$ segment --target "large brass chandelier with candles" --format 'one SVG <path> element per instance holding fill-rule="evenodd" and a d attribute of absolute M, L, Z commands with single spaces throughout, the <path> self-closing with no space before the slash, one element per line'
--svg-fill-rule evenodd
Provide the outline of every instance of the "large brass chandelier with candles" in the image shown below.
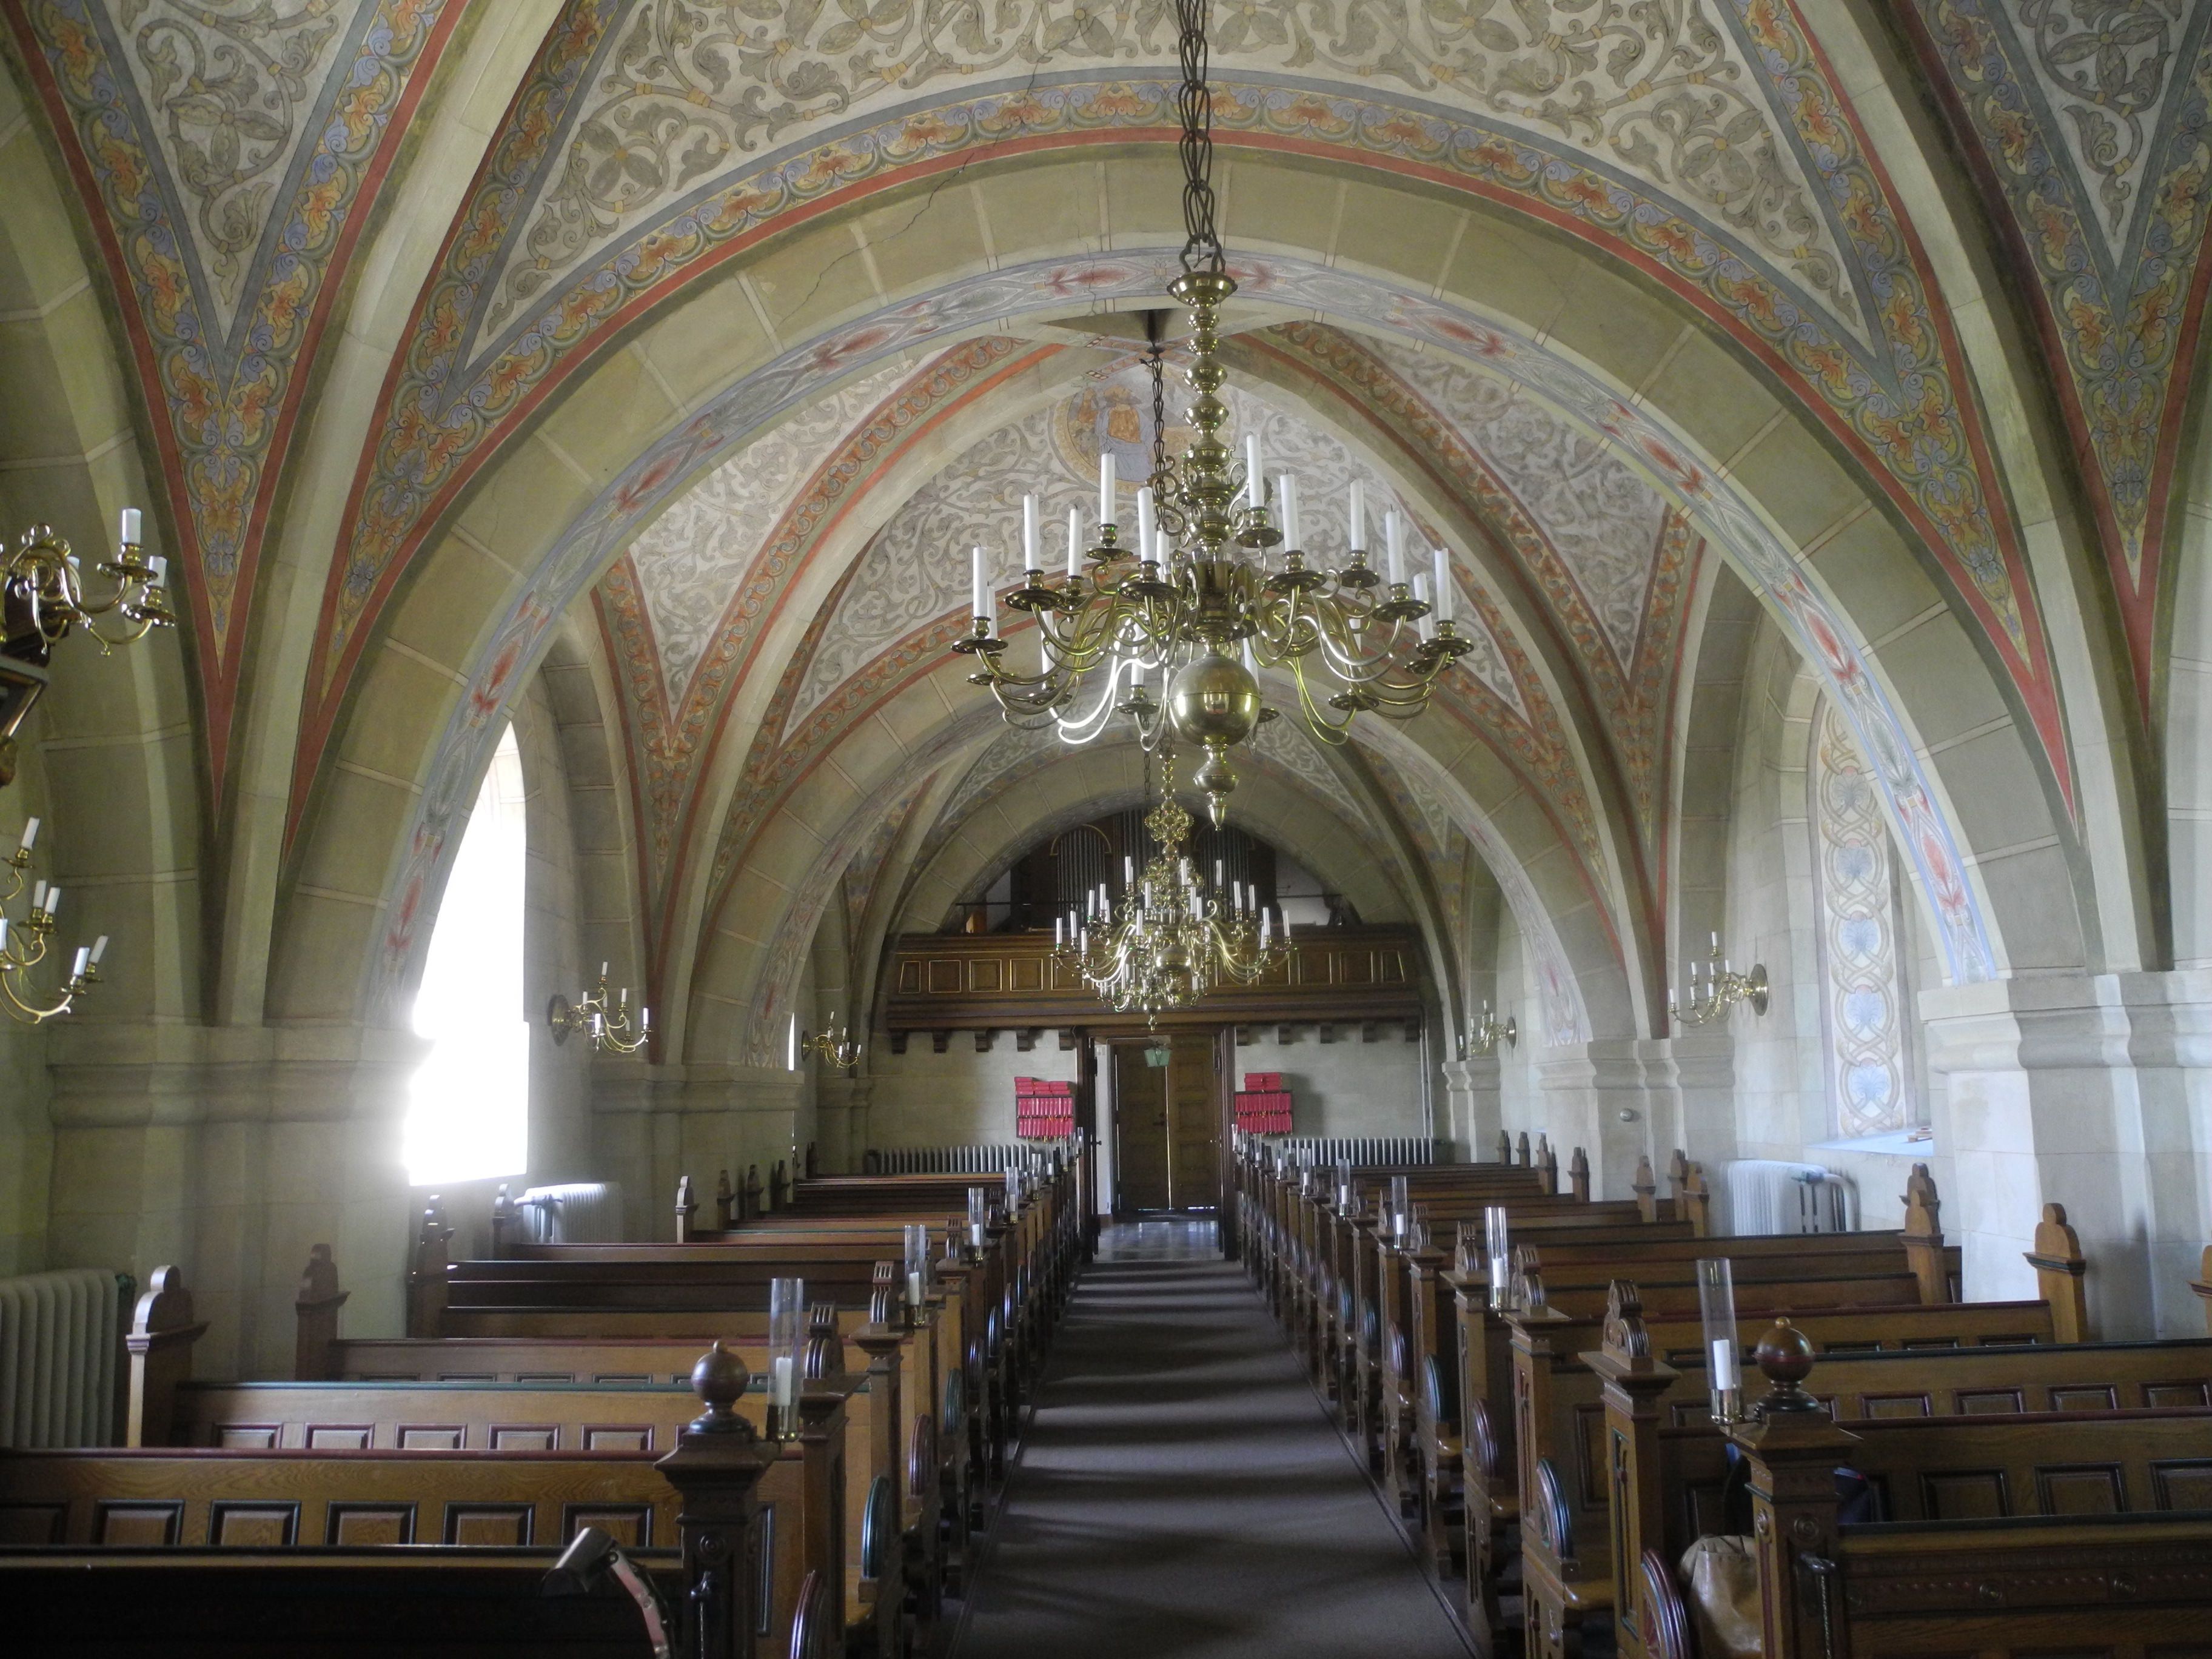
<path fill-rule="evenodd" d="M 1048 580 L 1041 544 L 1041 498 L 1024 498 L 1024 580 L 1005 603 L 1034 617 L 1042 644 L 1035 673 L 1011 666 L 984 549 L 972 550 L 970 629 L 953 647 L 976 660 L 970 681 L 990 688 L 1010 724 L 1033 729 L 1054 723 L 1066 742 L 1088 742 L 1118 713 L 1133 715 L 1148 750 L 1168 734 L 1205 752 L 1194 777 L 1218 826 L 1237 781 L 1227 751 L 1250 737 L 1262 716 L 1257 669 L 1284 668 L 1295 683 L 1301 718 L 1316 738 L 1340 744 L 1363 710 L 1404 720 L 1420 713 L 1439 674 L 1473 645 L 1454 628 L 1449 556 L 1440 549 L 1409 580 L 1404 519 L 1386 514 L 1386 567 L 1380 574 L 1370 566 L 1362 486 L 1352 484 L 1346 550 L 1334 570 L 1309 564 L 1293 475 L 1267 480 L 1257 435 L 1246 435 L 1242 466 L 1222 434 L 1230 411 L 1219 395 L 1228 373 L 1218 359 L 1221 307 L 1236 291 L 1214 225 L 1205 0 L 1177 0 L 1186 241 L 1170 295 L 1188 312 L 1188 423 L 1197 434 L 1180 461 L 1167 457 L 1156 395 L 1152 475 L 1137 494 L 1133 534 L 1117 523 L 1116 465 L 1110 449 L 1101 454 L 1096 540 L 1085 546 L 1079 508 L 1068 511 L 1066 578 Z M 1145 680 L 1156 673 L 1166 689 L 1163 704 L 1150 702 Z M 1162 343 L 1147 352 L 1158 382 Z"/>
<path fill-rule="evenodd" d="M 1287 956 L 1287 939 L 1255 890 L 1239 882 L 1224 883 L 1218 861 L 1209 886 L 1185 850 L 1192 820 L 1163 783 L 1159 800 L 1143 822 L 1154 849 L 1139 872 L 1132 858 L 1126 860 L 1123 890 L 1118 904 L 1104 884 L 1086 894 L 1082 909 L 1054 919 L 1055 953 L 1118 1012 L 1143 1012 L 1150 1020 L 1160 1012 L 1194 1003 L 1223 982 L 1252 983 Z M 1163 744 L 1158 752 L 1164 781 L 1170 774 L 1172 750 Z"/>

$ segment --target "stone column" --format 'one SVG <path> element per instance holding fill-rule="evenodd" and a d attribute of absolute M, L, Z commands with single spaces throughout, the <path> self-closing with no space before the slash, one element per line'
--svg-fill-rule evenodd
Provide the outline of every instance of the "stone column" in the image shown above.
<path fill-rule="evenodd" d="M 210 1377 L 288 1375 L 294 1354 L 296 1287 L 313 1243 L 329 1243 L 349 1296 L 343 1321 L 347 1334 L 398 1334 L 403 1318 L 402 1285 L 412 1207 L 400 1142 L 410 1081 L 425 1048 L 409 1032 L 355 1027 L 219 1027 L 62 1021 L 52 1031 L 53 1164 L 50 1248 L 52 1265 L 109 1267 L 145 1278 L 161 1262 L 177 1264 L 210 1332 L 196 1353 L 198 1374 Z"/>
<path fill-rule="evenodd" d="M 2034 1296 L 2034 1275 L 2024 1260 L 2045 1203 L 2063 1204 L 2089 1263 L 2087 1289 L 2093 1328 L 2104 1338 L 2194 1334 L 2201 1316 L 2187 1284 L 2208 1231 L 2208 1195 L 2212 1187 L 2212 974 L 2194 970 L 2166 974 L 2024 978 L 1930 990 L 1921 995 L 1930 1067 L 1947 1074 L 1949 1121 L 1936 1127 L 1954 1160 L 1955 1193 L 1943 1194 L 1945 1229 L 1962 1245 L 1966 1295 L 1977 1299 Z"/>
<path fill-rule="evenodd" d="M 1502 1121 L 1498 1060 L 1496 1054 L 1471 1054 L 1466 1060 L 1443 1061 L 1441 1069 L 1446 1089 L 1446 1117 L 1438 1130 L 1454 1145 L 1453 1157 L 1468 1161 L 1489 1158 Z"/>
<path fill-rule="evenodd" d="M 1664 1152 L 1654 1155 L 1653 1118 L 1656 1105 L 1662 1127 L 1671 1127 L 1675 1111 L 1671 1062 L 1644 1042 L 1615 1039 L 1549 1050 L 1536 1066 L 1547 1107 L 1545 1127 L 1564 1170 L 1577 1146 L 1589 1153 L 1594 1199 L 1627 1199 L 1639 1157 L 1652 1156 L 1655 1169 L 1663 1169 Z"/>

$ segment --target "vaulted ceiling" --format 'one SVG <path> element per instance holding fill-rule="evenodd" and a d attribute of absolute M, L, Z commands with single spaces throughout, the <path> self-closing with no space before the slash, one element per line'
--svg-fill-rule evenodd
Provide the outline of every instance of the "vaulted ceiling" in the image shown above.
<path fill-rule="evenodd" d="M 5 8 L 16 94 L 8 131 L 40 157 L 14 184 L 15 381 L 47 412 L 74 408 L 82 478 L 9 485 L 10 504 L 147 499 L 186 605 L 199 906 L 215 939 L 206 1006 L 300 1019 L 387 1019 L 418 972 L 428 916 L 501 720 L 557 639 L 586 641 L 619 738 L 626 914 L 609 922 L 673 1016 L 665 1058 L 757 1063 L 827 916 L 858 963 L 1018 851 L 1013 833 L 1141 790 L 1127 745 L 1068 752 L 1005 731 L 952 657 L 970 542 L 1011 558 L 1023 492 L 1064 514 L 1112 444 L 1129 479 L 1150 437 L 1132 313 L 1159 306 L 1179 239 L 1171 7 L 598 0 L 23 0 Z M 2100 830 L 2161 799 L 2160 640 L 2172 604 L 2188 384 L 2202 311 L 2212 12 L 2172 1 L 2062 8 L 2007 0 L 1419 4 L 1288 0 L 1214 9 L 1214 121 L 1231 268 L 1234 422 L 1299 474 L 1319 544 L 1336 545 L 1353 478 L 1449 550 L 1476 647 L 1423 718 L 1334 748 L 1278 720 L 1249 757 L 1239 802 L 1344 881 L 1375 879 L 1429 934 L 1437 982 L 1459 996 L 1486 915 L 1503 903 L 1527 943 L 1554 1042 L 1658 1029 L 1686 811 L 1682 753 L 1703 610 L 1720 583 L 1754 595 L 1853 722 L 1951 976 L 2158 957 L 2158 837 Z M 120 436 L 71 398 L 70 373 L 116 379 Z M 22 424 L 0 459 L 15 469 L 67 445 Z M 66 307 L 75 270 L 105 298 L 83 321 Z"/>

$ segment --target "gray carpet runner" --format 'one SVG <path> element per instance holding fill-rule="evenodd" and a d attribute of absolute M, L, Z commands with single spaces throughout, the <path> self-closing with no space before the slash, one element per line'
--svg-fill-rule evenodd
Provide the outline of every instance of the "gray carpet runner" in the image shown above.
<path fill-rule="evenodd" d="M 1205 1259 L 1116 1259 L 1124 1245 L 1087 1269 L 1059 1330 L 1021 1452 L 973 1583 L 952 1659 L 1231 1659 L 1231 1656 L 1325 1659 L 1384 1653 L 1395 1659 L 1465 1659 L 1469 1651 L 1273 1322 L 1235 1264 Z"/>

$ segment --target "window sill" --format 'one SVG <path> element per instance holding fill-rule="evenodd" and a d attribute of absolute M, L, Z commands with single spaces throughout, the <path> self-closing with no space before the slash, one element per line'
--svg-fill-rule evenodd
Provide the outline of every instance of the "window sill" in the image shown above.
<path fill-rule="evenodd" d="M 1859 1138 L 1832 1139 L 1813 1144 L 1808 1150 L 1881 1154 L 1924 1158 L 1935 1154 L 1936 1143 L 1932 1136 L 1914 1139 L 1915 1130 L 1905 1129 Z"/>

